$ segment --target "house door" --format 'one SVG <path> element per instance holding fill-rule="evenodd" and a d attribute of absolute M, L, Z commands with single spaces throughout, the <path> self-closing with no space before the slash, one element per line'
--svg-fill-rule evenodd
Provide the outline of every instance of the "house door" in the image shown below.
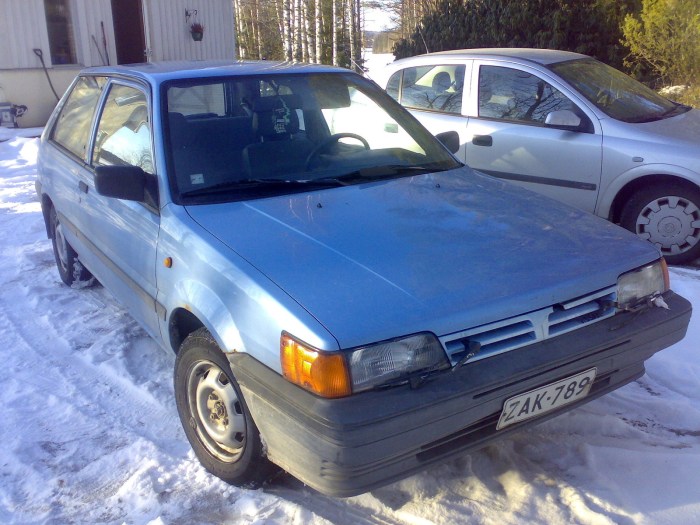
<path fill-rule="evenodd" d="M 122 64 L 146 62 L 145 48 L 146 50 L 143 17 L 142 0 L 111 0 L 117 58 L 117 63 Z"/>

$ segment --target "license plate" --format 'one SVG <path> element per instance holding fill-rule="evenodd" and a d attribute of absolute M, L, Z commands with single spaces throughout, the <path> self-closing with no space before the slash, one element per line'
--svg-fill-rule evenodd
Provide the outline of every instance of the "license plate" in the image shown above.
<path fill-rule="evenodd" d="M 497 431 L 511 425 L 538 416 L 574 402 L 587 396 L 594 381 L 596 373 L 596 367 L 576 375 L 510 398 L 506 401 L 497 426 Z"/>

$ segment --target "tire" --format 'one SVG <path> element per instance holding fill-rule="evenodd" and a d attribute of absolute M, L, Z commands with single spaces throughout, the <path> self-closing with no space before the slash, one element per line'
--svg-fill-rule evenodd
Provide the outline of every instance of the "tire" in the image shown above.
<path fill-rule="evenodd" d="M 80 262 L 77 254 L 65 238 L 63 231 L 63 227 L 59 221 L 55 208 L 52 206 L 49 213 L 50 227 L 51 236 L 55 260 L 61 280 L 67 285 L 71 287 L 80 288 L 93 285 L 95 280 L 91 273 Z"/>
<path fill-rule="evenodd" d="M 185 433 L 199 461 L 210 473 L 233 485 L 257 488 L 278 469 L 265 457 L 262 441 L 227 359 L 213 338 L 205 328 L 200 328 L 188 336 L 181 345 L 175 364 L 174 385 L 177 408 Z"/>
<path fill-rule="evenodd" d="M 620 222 L 623 227 L 635 233 L 641 238 L 649 241 L 658 247 L 669 264 L 683 264 L 688 263 L 700 257 L 700 190 L 680 183 L 670 183 L 661 185 L 654 185 L 639 191 L 632 196 L 623 209 Z"/>

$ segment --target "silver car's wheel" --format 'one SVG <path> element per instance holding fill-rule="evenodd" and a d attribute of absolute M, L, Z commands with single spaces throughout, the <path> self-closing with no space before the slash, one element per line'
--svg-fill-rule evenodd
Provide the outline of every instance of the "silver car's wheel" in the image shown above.
<path fill-rule="evenodd" d="M 189 334 L 182 344 L 176 358 L 174 383 L 177 408 L 185 433 L 195 453 L 202 464 L 209 472 L 232 484 L 257 487 L 277 470 L 266 458 L 259 431 L 253 420 L 227 359 L 209 332 L 203 327 Z"/>
<path fill-rule="evenodd" d="M 636 233 L 641 238 L 649 241 L 658 247 L 666 259 L 673 264 L 686 263 L 700 257 L 700 192 L 696 189 L 676 184 L 665 186 L 653 186 L 635 194 L 624 209 L 621 218 L 621 225 Z"/>

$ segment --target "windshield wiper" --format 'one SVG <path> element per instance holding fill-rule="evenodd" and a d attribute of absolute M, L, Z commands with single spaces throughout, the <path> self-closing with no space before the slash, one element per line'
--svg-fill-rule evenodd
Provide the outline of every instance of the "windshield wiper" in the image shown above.
<path fill-rule="evenodd" d="M 345 185 L 345 183 L 331 179 L 307 180 L 295 180 L 273 179 L 262 178 L 260 179 L 246 179 L 224 182 L 214 185 L 182 192 L 181 196 L 187 197 L 229 192 L 231 191 L 246 190 L 258 188 L 263 188 L 267 191 L 279 189 L 319 187 L 335 187 Z"/>
<path fill-rule="evenodd" d="M 431 173 L 445 171 L 447 168 L 424 165 L 411 165 L 394 164 L 388 165 L 373 166 L 359 169 L 339 176 L 322 178 L 310 182 L 326 181 L 329 182 L 335 182 L 342 185 L 378 180 L 397 177 L 409 174 L 414 174 Z"/>
<path fill-rule="evenodd" d="M 657 121 L 662 120 L 668 117 L 687 112 L 692 108 L 686 105 L 674 102 L 675 106 L 671 108 L 659 114 L 658 114 L 634 121 L 634 123 L 645 123 Z"/>

